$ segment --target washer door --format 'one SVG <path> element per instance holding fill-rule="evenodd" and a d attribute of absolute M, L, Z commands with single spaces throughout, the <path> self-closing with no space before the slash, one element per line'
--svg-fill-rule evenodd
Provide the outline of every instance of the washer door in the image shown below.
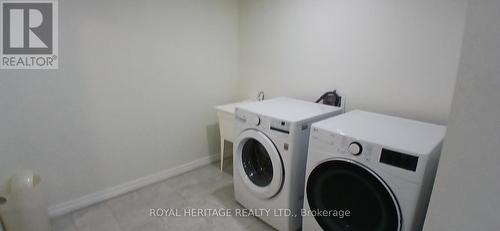
<path fill-rule="evenodd" d="M 331 211 L 350 210 L 350 216 L 341 218 L 340 216 L 318 216 L 314 215 L 317 222 L 324 230 L 343 231 L 351 230 L 362 231 L 399 231 L 401 228 L 401 222 L 400 209 L 396 199 L 387 185 L 371 170 L 362 165 L 350 160 L 338 159 L 334 159 L 322 163 L 313 169 L 308 178 L 306 192 L 309 205 L 312 211 Z"/>
<path fill-rule="evenodd" d="M 235 143 L 237 145 L 235 158 L 236 168 L 248 189 L 254 193 L 258 197 L 262 199 L 270 198 L 277 194 L 281 188 L 283 180 L 283 168 L 281 159 L 278 151 L 270 139 L 261 132 L 254 130 L 246 130 L 239 135 Z"/>

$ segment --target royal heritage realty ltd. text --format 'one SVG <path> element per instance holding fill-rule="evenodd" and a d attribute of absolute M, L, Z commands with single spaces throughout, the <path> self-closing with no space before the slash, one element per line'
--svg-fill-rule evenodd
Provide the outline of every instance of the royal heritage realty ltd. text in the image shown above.
<path fill-rule="evenodd" d="M 294 213 L 289 209 L 278 208 L 274 209 L 254 209 L 236 208 L 232 209 L 226 208 L 186 208 L 182 209 L 170 208 L 149 208 L 149 216 L 154 217 L 180 217 L 184 216 L 191 217 L 206 217 L 217 216 L 222 217 L 235 216 L 240 217 L 259 216 L 290 216 L 294 217 L 301 216 L 315 216 L 336 217 L 340 218 L 349 217 L 352 215 L 350 210 L 313 210 L 301 209 L 300 214 Z"/>

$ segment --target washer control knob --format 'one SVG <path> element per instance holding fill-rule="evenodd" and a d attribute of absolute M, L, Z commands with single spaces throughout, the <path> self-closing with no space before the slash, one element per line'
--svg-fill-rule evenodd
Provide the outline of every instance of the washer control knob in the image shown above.
<path fill-rule="evenodd" d="M 360 143 L 356 142 L 352 142 L 349 146 L 348 148 L 348 152 L 353 155 L 357 155 L 356 156 L 361 154 L 362 152 L 362 147 Z"/>
<path fill-rule="evenodd" d="M 260 123 L 261 122 L 259 117 L 257 116 L 251 116 L 253 117 L 249 118 L 248 123 L 255 126 L 258 126 Z"/>

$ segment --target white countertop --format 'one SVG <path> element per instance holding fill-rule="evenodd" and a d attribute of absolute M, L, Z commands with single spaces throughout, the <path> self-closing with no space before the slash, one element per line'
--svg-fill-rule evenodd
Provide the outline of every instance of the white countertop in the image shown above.
<path fill-rule="evenodd" d="M 254 113 L 259 115 L 266 116 L 273 118 L 277 118 L 290 122 L 297 122 L 306 120 L 310 119 L 327 114 L 336 112 L 340 113 L 341 108 L 312 102 L 285 97 L 278 97 L 276 98 L 269 99 L 262 101 L 255 101 L 251 102 L 238 106 L 238 108 L 246 111 Z"/>

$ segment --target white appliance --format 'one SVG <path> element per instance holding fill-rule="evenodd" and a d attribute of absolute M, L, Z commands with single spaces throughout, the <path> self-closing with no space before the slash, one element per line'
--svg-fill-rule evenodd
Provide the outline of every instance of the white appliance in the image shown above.
<path fill-rule="evenodd" d="M 416 231 L 422 228 L 431 192 L 446 128 L 442 126 L 362 111 L 353 111 L 313 124 L 311 130 L 307 164 L 304 208 L 303 229 L 308 231 L 321 230 L 344 230 L 371 231 L 375 230 L 392 231 Z"/>
<path fill-rule="evenodd" d="M 237 137 L 234 143 L 233 173 L 235 197 L 240 204 L 249 209 L 270 212 L 256 215 L 270 225 L 279 230 L 295 230 L 300 229 L 301 225 L 300 211 L 303 204 L 303 192 L 308 141 L 311 122 L 312 123 L 341 113 L 341 108 L 287 98 L 276 98 L 257 102 L 248 103 L 237 106 L 235 113 L 235 133 Z"/>

